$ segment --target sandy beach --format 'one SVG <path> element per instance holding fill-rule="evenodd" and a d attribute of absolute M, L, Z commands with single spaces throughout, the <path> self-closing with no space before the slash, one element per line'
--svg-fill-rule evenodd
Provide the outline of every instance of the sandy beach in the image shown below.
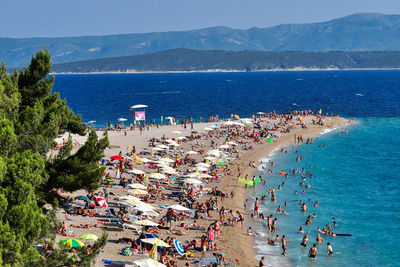
<path fill-rule="evenodd" d="M 285 125 L 269 133 L 277 133 L 280 137 L 273 137 L 273 143 L 262 141 L 256 142 L 250 137 L 245 136 L 243 129 L 248 129 L 247 133 L 254 132 L 255 123 L 244 127 L 236 127 L 240 135 L 236 138 L 230 138 L 234 142 L 244 142 L 236 147 L 239 152 L 239 157 L 228 162 L 229 175 L 224 175 L 207 183 L 202 184 L 206 190 L 216 187 L 228 195 L 223 201 L 218 203 L 218 207 L 224 206 L 226 210 L 240 211 L 244 216 L 244 222 L 251 220 L 250 214 L 251 206 L 244 210 L 243 204 L 247 194 L 243 184 L 238 182 L 238 166 L 240 166 L 240 177 L 251 177 L 256 168 L 250 166 L 249 162 L 254 161 L 257 167 L 261 158 L 267 157 L 275 149 L 292 145 L 295 136 L 301 136 L 305 139 L 318 135 L 327 129 L 332 129 L 346 124 L 347 120 L 339 117 L 326 117 L 323 125 L 311 123 L 317 117 L 309 115 L 304 117 L 301 122 L 307 127 L 302 127 L 298 120 L 292 119 L 287 121 Z M 140 155 L 140 157 L 152 158 L 149 144 L 151 138 L 177 138 L 181 136 L 190 136 L 192 131 L 196 131 L 201 138 L 190 141 L 182 141 L 176 151 L 184 153 L 192 149 L 198 151 L 202 150 L 206 152 L 212 149 L 211 144 L 212 140 L 217 148 L 226 142 L 226 136 L 218 132 L 226 129 L 223 122 L 211 122 L 209 123 L 195 123 L 192 130 L 190 124 L 184 129 L 182 125 L 153 127 L 140 133 L 138 129 L 131 131 L 112 131 L 108 132 L 110 147 L 105 150 L 105 160 L 115 155 L 128 153 L 128 147 L 136 146 L 136 154 L 142 151 L 147 151 L 150 155 Z M 68 233 L 76 237 L 86 233 L 92 233 L 100 236 L 104 228 L 108 234 L 108 242 L 96 260 L 96 266 L 105 266 L 102 260 L 122 261 L 128 263 L 141 258 L 133 256 L 122 256 L 121 249 L 131 246 L 126 243 L 117 243 L 118 239 L 125 238 L 137 239 L 139 235 L 135 230 L 125 229 L 119 224 L 109 223 L 106 207 L 95 209 L 99 216 L 95 217 L 76 215 L 70 215 L 66 218 L 64 209 L 57 214 L 59 220 L 65 222 Z M 246 227 L 225 225 L 220 221 L 220 238 L 215 239 L 217 251 L 225 254 L 225 264 L 231 264 L 231 266 L 256 266 L 255 252 L 253 248 L 253 238 L 247 234 Z M 199 239 L 207 230 L 188 230 L 180 226 L 181 223 L 192 224 L 194 220 L 187 216 L 183 221 L 172 222 L 172 227 L 168 230 L 161 230 L 156 235 L 161 239 L 171 236 L 180 241 L 184 247 L 188 240 Z M 107 202 L 109 207 L 119 210 L 119 196 L 128 195 L 129 188 L 119 186 L 116 178 L 113 183 L 107 186 L 110 192 Z M 164 200 L 158 199 L 150 201 L 160 215 L 152 220 L 156 223 L 167 212 L 166 206 L 179 203 L 176 199 L 168 198 Z M 202 228 L 206 228 L 220 218 L 218 212 L 212 211 L 210 217 L 203 215 L 205 219 L 196 219 Z M 172 259 L 181 267 L 188 263 L 192 266 L 199 266 L 194 263 L 201 257 L 201 253 L 194 250 L 189 250 L 194 255 L 187 260 Z M 282 118 L 278 117 L 258 119 L 263 129 L 266 125 L 279 125 Z M 149 169 L 146 164 L 134 164 L 133 169 L 139 169 L 149 173 L 158 171 L 154 169 Z M 162 190 L 166 194 L 180 189 L 172 182 Z M 204 193 L 195 202 L 203 202 L 216 196 Z M 177 167 L 181 175 L 188 169 L 193 167 L 185 164 Z M 108 165 L 106 171 L 111 177 L 115 177 L 115 168 Z M 201 155 L 189 156 L 197 162 L 203 162 Z M 72 136 L 79 143 L 84 143 L 86 137 Z M 71 226 L 88 224 L 93 226 L 89 228 L 76 228 Z M 180 230 L 186 234 L 180 236 L 169 230 Z M 209 131 L 206 127 L 218 125 L 217 130 Z M 72 196 L 84 195 L 88 192 L 75 192 Z M 206 252 L 206 258 L 213 258 L 213 252 Z M 104 184 L 96 193 L 103 195 Z M 290 132 L 284 133 L 278 129 L 290 128 Z M 57 241 L 65 239 L 65 236 L 57 235 Z M 122 173 L 123 177 L 132 178 L 130 174 Z M 76 204 L 82 204 L 82 201 L 76 200 Z M 103 132 L 99 131 L 97 135 L 102 136 Z M 243 151 L 243 147 L 251 148 Z"/>

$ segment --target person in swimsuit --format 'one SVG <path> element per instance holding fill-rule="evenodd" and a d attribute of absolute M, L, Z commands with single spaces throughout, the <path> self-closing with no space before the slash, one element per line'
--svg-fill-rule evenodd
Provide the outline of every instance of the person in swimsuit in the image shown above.
<path fill-rule="evenodd" d="M 316 258 L 317 254 L 317 250 L 316 243 L 315 245 L 314 243 L 312 248 L 310 248 L 309 253 L 309 258 L 314 259 Z"/>
<path fill-rule="evenodd" d="M 257 216 L 258 214 L 259 205 L 259 201 L 257 197 L 256 199 L 254 209 L 254 216 Z"/>
<path fill-rule="evenodd" d="M 327 244 L 327 255 L 333 255 L 333 249 L 329 241 Z"/>
<path fill-rule="evenodd" d="M 308 238 L 308 234 L 305 234 L 303 237 L 302 241 L 300 245 L 301 246 L 306 247 L 309 241 Z"/>
<path fill-rule="evenodd" d="M 281 240 L 282 248 L 283 251 L 281 255 L 283 256 L 287 255 L 286 254 L 287 245 L 285 235 L 283 235 Z"/>
<path fill-rule="evenodd" d="M 263 256 L 259 262 L 259 267 L 266 267 L 265 263 L 264 262 L 264 258 Z"/>

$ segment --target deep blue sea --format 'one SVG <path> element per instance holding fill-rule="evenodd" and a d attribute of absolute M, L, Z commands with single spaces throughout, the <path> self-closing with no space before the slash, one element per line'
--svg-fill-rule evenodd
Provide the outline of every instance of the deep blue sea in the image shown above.
<path fill-rule="evenodd" d="M 277 194 L 277 203 L 266 202 L 261 204 L 264 213 L 277 215 L 278 235 L 285 234 L 288 240 L 287 257 L 280 257 L 281 247 L 271 247 L 265 244 L 267 236 L 264 225 L 257 223 L 258 230 L 262 235 L 257 241 L 259 255 L 266 255 L 267 264 L 273 266 L 399 266 L 400 258 L 400 96 L 400 71 L 315 71 L 308 72 L 213 73 L 161 74 L 60 75 L 56 75 L 54 91 L 58 91 L 76 113 L 82 114 L 84 121 L 97 120 L 96 126 L 102 127 L 106 121 L 115 122 L 120 116 L 132 120 L 132 114 L 129 107 L 135 104 L 145 104 L 149 106 L 146 112 L 147 119 L 159 121 L 161 116 L 172 116 L 178 119 L 189 117 L 198 118 L 217 114 L 221 117 L 227 117 L 233 113 L 245 118 L 259 111 L 267 112 L 274 110 L 281 113 L 296 109 L 321 110 L 347 117 L 356 117 L 357 124 L 346 128 L 350 130 L 346 136 L 339 130 L 319 136 L 314 144 L 288 148 L 288 154 L 277 152 L 273 155 L 264 155 L 274 161 L 273 174 L 264 174 L 266 185 L 260 184 L 255 191 L 249 192 L 253 197 L 264 193 L 266 189 L 285 181 L 286 185 Z M 318 246 L 319 252 L 317 260 L 309 260 L 307 256 L 309 245 L 306 250 L 299 247 L 302 235 L 296 233 L 299 226 L 305 223 L 306 217 L 300 210 L 298 200 L 306 201 L 309 211 L 305 214 L 316 213 L 317 217 L 310 226 L 303 226 L 309 233 L 310 245 L 314 243 L 318 227 L 333 222 L 332 217 L 337 218 L 338 226 L 333 230 L 337 233 L 350 233 L 352 237 L 325 237 L 324 243 Z M 313 173 L 313 179 L 306 178 L 312 187 L 304 194 L 294 194 L 295 190 L 302 191 L 300 175 L 290 175 L 288 179 L 277 176 L 277 171 L 303 167 Z M 283 205 L 285 199 L 289 205 L 283 208 L 289 216 L 274 213 L 278 205 Z M 335 255 L 326 257 L 326 241 L 331 242 Z M 321 202 L 316 209 L 312 204 L 317 198 Z M 296 155 L 302 155 L 305 159 L 296 163 Z M 310 169 L 311 164 L 319 167 Z"/>

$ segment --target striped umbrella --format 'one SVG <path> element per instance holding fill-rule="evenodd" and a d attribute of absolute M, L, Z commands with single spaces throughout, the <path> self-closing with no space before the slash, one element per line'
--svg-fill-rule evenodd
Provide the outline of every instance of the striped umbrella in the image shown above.
<path fill-rule="evenodd" d="M 85 246 L 85 244 L 79 240 L 75 239 L 67 239 L 63 240 L 57 243 L 60 245 L 71 248 L 74 247 L 81 247 Z"/>
<path fill-rule="evenodd" d="M 184 249 L 182 245 L 179 241 L 175 239 L 174 242 L 173 242 L 176 249 L 180 255 L 184 255 L 185 253 Z"/>

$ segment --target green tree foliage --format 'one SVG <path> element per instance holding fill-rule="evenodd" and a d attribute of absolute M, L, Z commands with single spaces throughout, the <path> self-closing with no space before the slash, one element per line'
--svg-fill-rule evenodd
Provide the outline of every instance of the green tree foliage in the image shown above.
<path fill-rule="evenodd" d="M 92 191 L 98 188 L 98 184 L 104 171 L 98 164 L 108 143 L 107 135 L 99 140 L 94 130 L 89 133 L 88 140 L 76 153 L 72 154 L 72 141 L 71 137 L 56 157 L 48 159 L 48 153 L 55 144 L 54 139 L 66 132 L 84 135 L 86 127 L 81 121 L 81 116 L 75 114 L 68 107 L 65 100 L 61 100 L 59 94 L 51 92 L 55 77 L 49 77 L 51 66 L 50 55 L 47 51 L 40 51 L 33 57 L 29 66 L 18 72 L 8 73 L 3 62 L 0 66 L 0 266 L 41 266 L 68 265 L 72 264 L 84 266 L 90 265 L 95 255 L 105 243 L 106 237 L 102 237 L 96 244 L 94 251 L 91 255 L 87 255 L 83 252 L 76 254 L 67 253 L 64 249 L 57 249 L 52 258 L 53 263 L 47 261 L 32 245 L 47 242 L 53 242 L 57 223 L 55 216 L 57 204 L 64 201 L 58 190 L 70 192 L 80 189 Z"/>

